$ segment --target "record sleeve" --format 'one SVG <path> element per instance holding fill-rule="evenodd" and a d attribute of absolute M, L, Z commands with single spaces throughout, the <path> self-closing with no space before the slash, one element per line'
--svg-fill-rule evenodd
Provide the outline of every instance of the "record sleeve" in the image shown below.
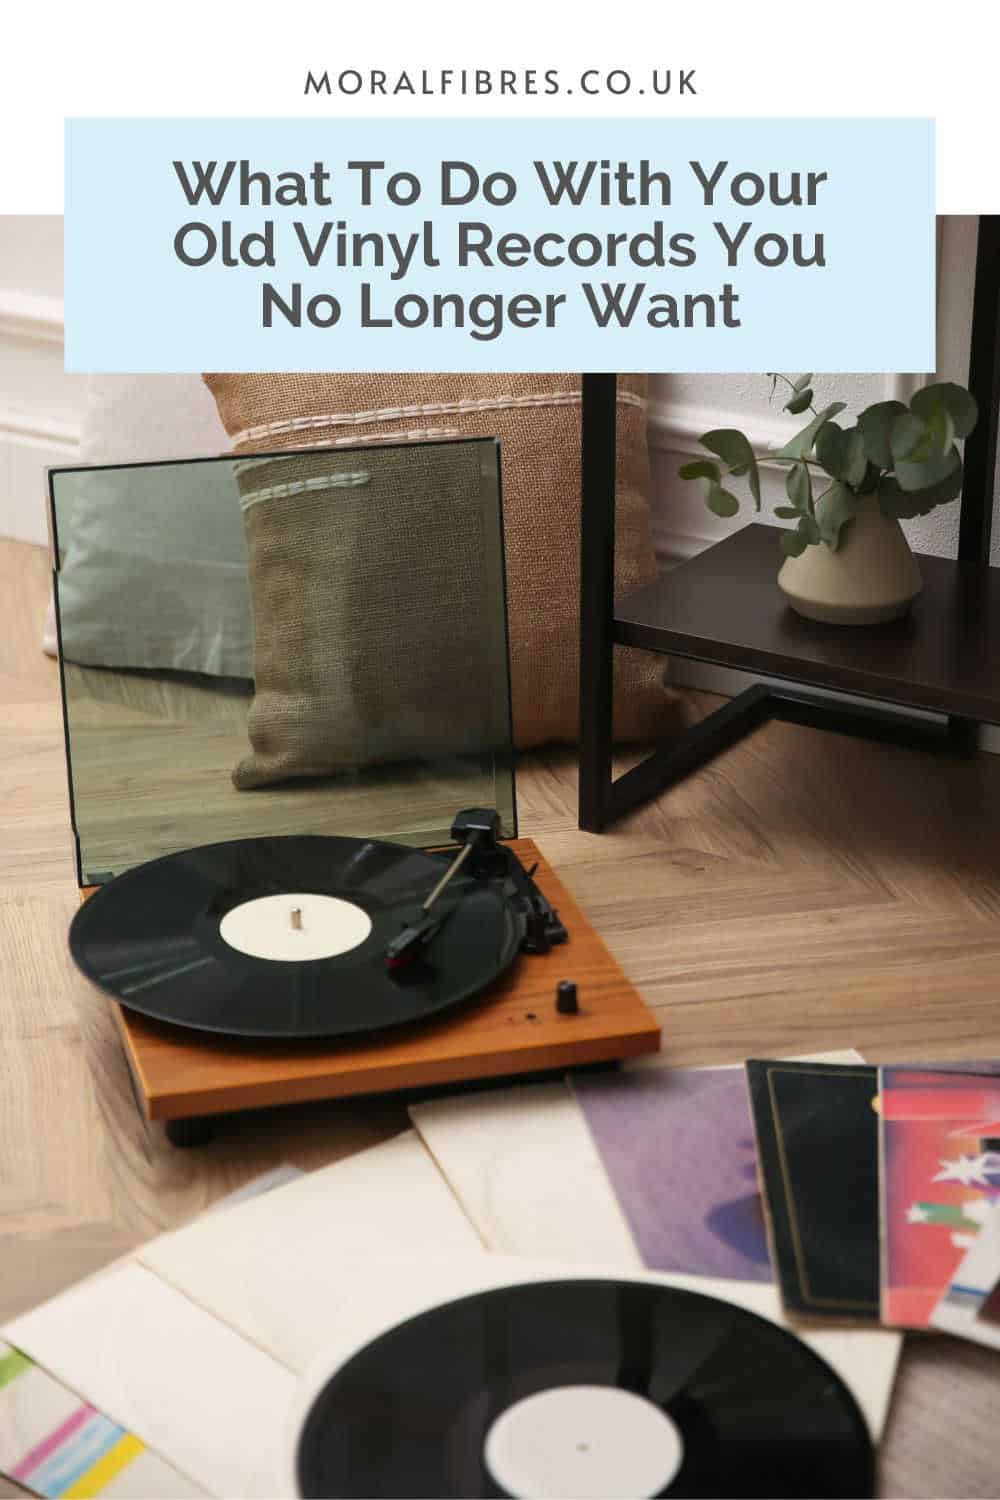
<path fill-rule="evenodd" d="M 879 1310 L 878 1117 L 874 1105 L 879 1086 L 876 1067 L 784 1061 L 747 1061 L 746 1068 L 758 1149 L 758 1162 L 768 1216 L 776 1270 L 786 1308 L 807 1316 L 878 1322 Z"/>
<path fill-rule="evenodd" d="M 742 1067 L 678 1069 L 579 1076 L 572 1081 L 575 1093 L 645 1265 L 650 1268 L 770 1283 L 772 1274 L 759 1187 L 750 1109 Z"/>
<path fill-rule="evenodd" d="M 1000 1132 L 1000 1081 L 995 1074 L 958 1072 L 945 1068 L 884 1067 L 880 1070 L 882 1230 L 882 1314 L 884 1322 L 905 1327 L 926 1327 L 989 1214 L 1000 1184 L 1000 1159 L 991 1147 Z"/>

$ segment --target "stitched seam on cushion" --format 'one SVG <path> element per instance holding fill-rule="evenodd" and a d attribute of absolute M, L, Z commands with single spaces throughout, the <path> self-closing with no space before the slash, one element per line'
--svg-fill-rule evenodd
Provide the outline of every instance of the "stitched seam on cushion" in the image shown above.
<path fill-rule="evenodd" d="M 368 485 L 371 475 L 366 471 L 356 471 L 337 475 L 316 477 L 305 480 L 273 485 L 257 491 L 252 491 L 241 497 L 240 504 L 243 511 L 270 500 L 289 497 L 306 492 L 313 492 L 339 488 L 353 488 Z"/>
<path fill-rule="evenodd" d="M 459 428 L 428 428 L 424 429 L 401 430 L 397 432 L 355 435 L 336 438 L 324 438 L 311 443 L 300 444 L 301 450 L 322 449 L 341 446 L 347 447 L 374 446 L 393 443 L 417 442 L 428 439 L 459 438 L 465 436 Z M 283 456 L 279 449 L 269 453 L 265 452 L 254 456 L 256 461 L 272 461 Z"/>
<path fill-rule="evenodd" d="M 581 402 L 580 392 L 560 391 L 491 398 L 471 398 L 452 402 L 432 403 L 370 409 L 357 412 L 341 412 L 278 420 L 253 426 L 239 432 L 231 439 L 234 446 L 269 436 L 330 426 L 361 425 L 373 422 L 392 421 L 415 416 L 431 416 L 472 412 L 540 408 L 555 406 L 578 406 Z M 617 402 L 646 410 L 647 400 L 630 392 L 618 392 Z"/>

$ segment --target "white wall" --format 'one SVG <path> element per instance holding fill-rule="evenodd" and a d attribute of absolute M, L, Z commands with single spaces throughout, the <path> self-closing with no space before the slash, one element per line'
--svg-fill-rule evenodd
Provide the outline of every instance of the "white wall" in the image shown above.
<path fill-rule="evenodd" d="M 76 452 L 84 399 L 85 380 L 63 373 L 62 224 L 61 217 L 0 217 L 0 535 L 43 543 L 47 538 L 44 469 L 49 465 L 71 462 Z"/>

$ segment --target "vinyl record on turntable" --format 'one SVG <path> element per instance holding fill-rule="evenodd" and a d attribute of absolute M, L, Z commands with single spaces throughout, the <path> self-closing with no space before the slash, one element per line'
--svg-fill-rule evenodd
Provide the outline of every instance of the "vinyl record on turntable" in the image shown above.
<path fill-rule="evenodd" d="M 421 917 L 422 905 L 441 879 L 448 862 L 409 847 L 378 841 L 316 836 L 288 836 L 226 842 L 182 851 L 132 868 L 98 890 L 77 912 L 70 930 L 70 947 L 77 965 L 90 979 L 131 1009 L 158 1020 L 227 1036 L 283 1039 L 352 1037 L 434 1017 L 477 994 L 507 969 L 517 955 L 523 931 L 515 909 L 497 884 L 458 872 L 436 908 L 433 929 L 417 962 L 398 970 L 386 961 L 390 943 Z"/>
<path fill-rule="evenodd" d="M 296 1493 L 303 1497 L 534 1497 L 539 1500 L 653 1496 L 871 1496 L 874 1483 L 873 1451 L 864 1419 L 850 1391 L 816 1353 L 779 1326 L 714 1297 L 635 1280 L 573 1278 L 497 1287 L 431 1307 L 397 1324 L 343 1358 L 315 1392 L 297 1431 L 294 1458 Z"/>

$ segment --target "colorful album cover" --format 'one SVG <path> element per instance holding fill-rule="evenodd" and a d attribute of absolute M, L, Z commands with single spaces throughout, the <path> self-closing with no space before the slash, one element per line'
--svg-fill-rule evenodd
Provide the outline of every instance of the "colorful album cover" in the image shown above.
<path fill-rule="evenodd" d="M 740 1068 L 655 1071 L 574 1077 L 575 1093 L 644 1265 L 651 1269 L 762 1282 L 773 1279 L 756 1174 L 754 1138 L 744 1077 Z"/>
<path fill-rule="evenodd" d="M 116 1424 L 12 1346 L 0 1341 L 0 1472 L 37 1495 L 79 1500 L 104 1495 L 122 1500 L 151 1500 L 155 1497 L 200 1497 L 202 1491 L 150 1450 L 134 1435 Z"/>
<path fill-rule="evenodd" d="M 933 1327 L 993 1348 L 1000 1348 L 1000 1329 L 994 1309 L 1000 1306 L 997 1283 L 1000 1272 L 1000 1198 L 993 1203 L 978 1233 L 952 1273 L 950 1282 L 934 1309 L 929 1320 Z"/>
<path fill-rule="evenodd" d="M 790 1312 L 814 1317 L 877 1322 L 879 1310 L 877 1117 L 874 1109 L 878 1069 L 863 1065 L 842 1065 L 787 1061 L 747 1061 L 746 1068 L 758 1148 L 758 1161 L 782 1300 Z"/>
<path fill-rule="evenodd" d="M 1000 1193 L 1000 1080 L 995 1075 L 904 1067 L 887 1067 L 880 1070 L 881 1153 L 882 1321 L 903 1327 L 926 1327 Z"/>

